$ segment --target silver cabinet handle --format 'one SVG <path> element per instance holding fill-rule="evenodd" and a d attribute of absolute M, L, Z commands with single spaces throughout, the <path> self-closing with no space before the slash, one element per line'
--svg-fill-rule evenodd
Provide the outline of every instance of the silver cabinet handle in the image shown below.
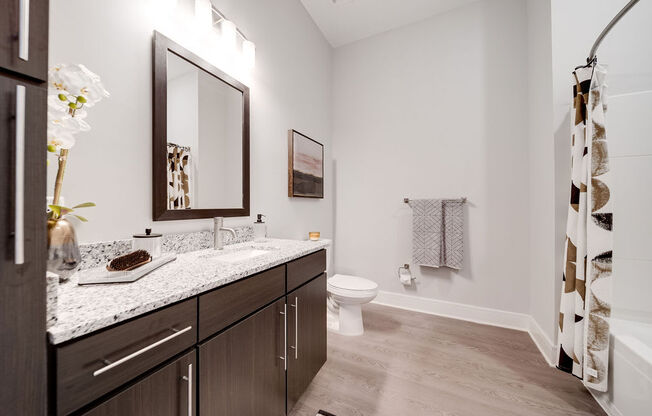
<path fill-rule="evenodd" d="M 295 303 L 292 305 L 290 305 L 294 308 L 295 312 L 295 344 L 292 348 L 294 349 L 294 353 L 295 359 L 296 361 L 298 358 L 298 334 L 299 330 L 298 321 L 298 297 L 295 297 Z"/>
<path fill-rule="evenodd" d="M 16 116 L 15 135 L 15 203 L 14 208 L 15 212 L 14 227 L 14 261 L 16 265 L 22 265 L 24 262 L 24 190 L 25 168 L 25 119 L 26 97 L 26 86 L 16 85 L 16 107 L 15 112 Z"/>
<path fill-rule="evenodd" d="M 29 49 L 29 28 L 30 16 L 29 18 L 30 0 L 19 0 L 19 35 L 18 33 L 19 50 L 18 57 L 24 61 L 28 61 Z"/>
<path fill-rule="evenodd" d="M 109 364 L 95 371 L 93 374 L 94 377 L 102 374 L 142 354 L 164 343 L 169 341 L 174 338 L 179 336 L 182 334 L 191 330 L 192 326 L 187 327 L 178 331 L 171 335 L 145 347 L 116 361 Z"/>
<path fill-rule="evenodd" d="M 188 416 L 192 416 L 192 406 L 193 400 L 192 402 L 193 397 L 192 382 L 192 363 L 188 364 L 188 375 L 181 378 L 186 381 L 187 381 L 188 385 Z"/>
<path fill-rule="evenodd" d="M 284 316 L 283 317 L 284 325 L 284 341 L 283 356 L 279 357 L 284 363 L 284 370 L 287 370 L 287 304 L 284 304 L 284 311 L 279 313 Z"/>

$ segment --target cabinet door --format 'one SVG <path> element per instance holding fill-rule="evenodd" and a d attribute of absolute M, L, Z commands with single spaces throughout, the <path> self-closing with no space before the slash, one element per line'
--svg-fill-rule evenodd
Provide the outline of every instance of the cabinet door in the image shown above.
<path fill-rule="evenodd" d="M 291 292 L 287 295 L 288 313 L 288 356 L 287 379 L 287 407 L 289 412 L 294 406 L 327 359 L 326 309 L 326 300 L 327 294 L 325 273 L 308 283 Z"/>
<path fill-rule="evenodd" d="M 48 49 L 48 32 L 49 10 L 48 0 L 0 0 L 0 45 L 0 67 L 5 69 L 43 81 L 47 81 Z"/>
<path fill-rule="evenodd" d="M 3 148 L 0 154 L 0 206 L 0 367 L 4 380 L 0 389 L 0 414 L 44 414 L 46 402 L 46 336 L 45 319 L 46 297 L 45 281 L 46 229 L 45 209 L 46 157 L 46 89 L 21 83 L 0 75 L 0 142 Z M 21 183 L 24 189 L 20 193 Z"/>
<path fill-rule="evenodd" d="M 196 378 L 195 374 L 196 368 L 196 349 L 158 370 L 144 379 L 86 413 L 87 416 L 185 416 L 191 416 L 195 414 Z"/>
<path fill-rule="evenodd" d="M 278 416 L 285 415 L 285 331 L 286 325 L 284 312 L 285 300 L 281 299 L 199 346 L 199 394 L 201 415 L 239 416 Z"/>

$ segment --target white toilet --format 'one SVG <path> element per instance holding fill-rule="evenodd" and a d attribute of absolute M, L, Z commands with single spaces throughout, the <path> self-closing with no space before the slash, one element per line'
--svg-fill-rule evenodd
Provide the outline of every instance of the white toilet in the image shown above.
<path fill-rule="evenodd" d="M 333 331 L 345 335 L 354 336 L 363 334 L 364 330 L 361 312 L 361 305 L 372 301 L 376 296 L 378 292 L 378 285 L 373 281 L 363 278 L 355 276 L 337 274 L 327 280 L 327 289 L 329 294 L 328 301 L 328 328 Z"/>

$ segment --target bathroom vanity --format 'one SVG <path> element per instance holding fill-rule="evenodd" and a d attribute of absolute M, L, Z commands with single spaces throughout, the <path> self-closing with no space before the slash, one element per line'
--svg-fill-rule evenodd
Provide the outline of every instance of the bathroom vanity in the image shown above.
<path fill-rule="evenodd" d="M 131 284 L 77 286 L 73 280 L 60 286 L 58 323 L 49 329 L 50 350 L 52 413 L 59 415 L 76 414 L 99 415 L 285 415 L 290 411 L 326 360 L 326 242 L 271 240 L 234 244 L 221 251 L 209 249 L 180 254 L 176 261 Z"/>

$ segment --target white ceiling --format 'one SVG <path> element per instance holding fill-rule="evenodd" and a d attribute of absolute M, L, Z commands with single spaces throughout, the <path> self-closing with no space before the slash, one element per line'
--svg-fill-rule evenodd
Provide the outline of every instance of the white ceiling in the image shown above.
<path fill-rule="evenodd" d="M 478 0 L 301 0 L 304 6 L 331 45 L 336 47 L 403 26 L 410 24 L 473 2 Z"/>

